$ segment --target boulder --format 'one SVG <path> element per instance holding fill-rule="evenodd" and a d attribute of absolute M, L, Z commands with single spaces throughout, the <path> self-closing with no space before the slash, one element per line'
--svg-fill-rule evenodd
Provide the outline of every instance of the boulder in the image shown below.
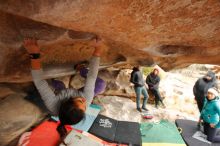
<path fill-rule="evenodd" d="M 44 68 L 46 72 L 45 78 L 49 78 L 73 74 L 73 65 L 82 61 L 88 60 L 91 55 L 93 49 L 87 44 L 96 34 L 105 40 L 105 46 L 102 47 L 104 51 L 101 64 L 104 66 L 122 63 L 148 65 L 157 64 L 167 71 L 171 69 L 183 67 L 193 63 L 199 63 L 220 64 L 220 15 L 219 11 L 220 7 L 220 1 L 216 0 L 211 1 L 205 0 L 196 1 L 188 0 L 176 1 L 178 0 L 161 1 L 157 0 L 153 1 L 120 0 L 116 1 L 102 0 L 90 0 L 76 1 L 68 0 L 64 1 L 58 0 L 40 0 L 36 1 L 28 0 L 10 0 L 8 1 L 0 1 L 0 82 L 25 82 L 31 80 L 29 68 L 30 62 L 27 54 L 22 46 L 22 39 L 25 37 L 34 37 L 38 39 L 42 50 L 43 62 Z"/>
<path fill-rule="evenodd" d="M 17 94 L 13 94 L 9 95 L 3 99 L 1 99 L 0 106 L 0 145 L 4 146 L 8 144 L 13 140 L 19 136 L 24 132 L 30 128 L 32 126 L 41 120 L 45 115 L 40 108 L 24 98 L 27 95 L 23 94 L 15 93 Z"/>

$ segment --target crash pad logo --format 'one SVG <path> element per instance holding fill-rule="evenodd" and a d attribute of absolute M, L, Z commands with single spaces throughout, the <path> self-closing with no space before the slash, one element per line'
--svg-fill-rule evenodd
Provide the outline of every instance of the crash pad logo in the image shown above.
<path fill-rule="evenodd" d="M 112 127 L 112 123 L 108 120 L 110 119 L 100 119 L 99 122 L 99 126 L 106 128 L 111 128 Z"/>

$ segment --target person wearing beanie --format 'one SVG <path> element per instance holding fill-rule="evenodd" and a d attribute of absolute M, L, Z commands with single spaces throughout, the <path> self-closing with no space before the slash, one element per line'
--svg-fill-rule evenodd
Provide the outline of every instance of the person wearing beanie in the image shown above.
<path fill-rule="evenodd" d="M 206 97 L 205 95 L 204 105 L 202 109 L 199 121 L 200 124 L 202 122 L 204 126 L 204 132 L 207 136 L 207 140 L 211 141 L 212 142 L 220 142 L 220 135 L 216 134 L 219 132 L 220 128 L 220 100 L 218 94 L 218 92 L 216 88 L 211 88 L 207 90 L 209 91 L 208 92 Z"/>
<path fill-rule="evenodd" d="M 162 105 L 165 109 L 165 104 L 164 104 L 160 94 L 159 89 L 160 78 L 158 74 L 159 74 L 159 70 L 156 68 L 147 76 L 146 81 L 147 84 L 151 93 L 155 96 L 155 106 L 157 109 L 160 101 Z"/>
<path fill-rule="evenodd" d="M 193 88 L 193 92 L 195 97 L 195 101 L 196 100 L 199 111 L 201 112 L 202 109 L 204 104 L 204 100 L 207 93 L 208 89 L 213 87 L 217 87 L 216 79 L 215 74 L 215 73 L 211 71 L 207 71 L 209 72 L 203 77 L 198 79 L 195 84 Z"/>

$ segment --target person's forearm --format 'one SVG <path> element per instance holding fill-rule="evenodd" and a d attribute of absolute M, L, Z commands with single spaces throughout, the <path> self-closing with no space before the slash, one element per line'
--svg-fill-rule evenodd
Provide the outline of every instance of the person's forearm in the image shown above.
<path fill-rule="evenodd" d="M 93 53 L 93 56 L 96 57 L 100 57 L 101 55 L 101 48 L 100 47 L 96 47 Z"/>
<path fill-rule="evenodd" d="M 138 82 L 132 82 L 136 85 L 138 85 Z"/>
<path fill-rule="evenodd" d="M 157 83 L 153 86 L 155 87 L 159 87 L 159 83 Z"/>
<path fill-rule="evenodd" d="M 49 110 L 52 114 L 57 115 L 58 111 L 58 109 L 56 107 L 58 100 L 55 96 L 54 92 L 52 90 L 49 86 L 47 82 L 43 78 L 43 73 L 42 69 L 32 69 L 31 74 L 32 72 L 33 81 L 36 87 L 39 92 L 44 103 Z"/>
<path fill-rule="evenodd" d="M 151 82 L 147 81 L 146 83 L 150 86 L 154 86 Z"/>
<path fill-rule="evenodd" d="M 146 80 L 146 82 L 149 86 L 153 86 L 149 79 L 149 75 Z"/>
<path fill-rule="evenodd" d="M 38 59 L 31 59 L 31 69 L 34 70 L 40 70 L 41 68 L 41 59 L 40 58 Z"/>
<path fill-rule="evenodd" d="M 134 84 L 139 86 L 141 85 L 137 82 L 133 82 Z"/>
<path fill-rule="evenodd" d="M 83 91 L 84 95 L 87 99 L 87 104 L 90 104 L 92 101 L 94 94 L 95 84 L 98 72 L 99 65 L 100 59 L 100 58 L 94 55 L 93 55 L 90 61 L 89 67 L 89 71 L 87 75 L 85 86 Z"/>
<path fill-rule="evenodd" d="M 137 84 L 136 80 L 135 79 L 135 75 L 133 75 L 132 78 L 132 80 L 131 80 L 133 84 Z"/>
<path fill-rule="evenodd" d="M 57 115 L 58 113 L 56 107 L 58 101 L 56 97 L 55 99 L 55 95 L 54 93 L 51 89 L 46 81 L 46 80 L 43 79 L 43 72 L 41 67 L 41 63 L 40 54 L 39 56 L 37 52 L 37 54 L 38 58 L 31 58 L 31 67 L 32 71 L 31 72 L 33 80 L 34 83 L 41 96 L 41 97 L 44 102 L 44 103 L 49 110 L 52 114 Z"/>
<path fill-rule="evenodd" d="M 95 83 L 97 78 L 99 66 L 100 58 L 102 51 L 101 42 L 103 42 L 99 39 L 97 38 L 91 42 L 93 42 L 92 46 L 95 48 L 95 49 L 93 53 L 93 55 L 91 59 L 90 58 L 89 67 L 89 71 L 87 75 L 85 86 L 83 92 L 85 98 L 86 96 L 87 101 L 87 105 L 91 104 L 92 101 L 94 96 Z"/>
<path fill-rule="evenodd" d="M 37 70 L 41 69 L 41 58 L 40 49 L 36 41 L 37 40 L 30 40 L 25 43 L 24 44 L 29 54 L 31 61 L 31 67 L 33 70 Z"/>
<path fill-rule="evenodd" d="M 51 113 L 56 114 L 58 113 L 56 106 L 59 99 L 55 97 L 55 95 L 51 89 L 46 81 L 46 80 L 43 79 L 43 72 L 41 68 L 40 50 L 40 49 L 37 43 L 37 40 L 33 38 L 25 38 L 23 42 L 23 44 L 25 48 L 29 54 L 31 61 L 31 72 L 33 79 L 33 81 L 41 96 L 44 102 L 47 107 L 51 112 Z"/>
<path fill-rule="evenodd" d="M 31 52 L 33 53 L 29 53 L 29 54 L 31 61 L 31 66 L 32 70 L 40 70 L 41 68 L 41 57 L 40 59 L 41 55 L 40 57 L 40 52 Z M 38 46 L 35 46 L 36 50 L 40 51 L 38 50 L 40 50 Z"/>

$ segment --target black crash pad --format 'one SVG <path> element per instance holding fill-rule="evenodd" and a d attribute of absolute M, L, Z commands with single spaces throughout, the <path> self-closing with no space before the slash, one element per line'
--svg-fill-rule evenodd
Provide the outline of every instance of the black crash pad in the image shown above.
<path fill-rule="evenodd" d="M 184 140 L 188 146 L 220 146 L 220 143 L 215 143 L 209 144 L 198 140 L 192 137 L 195 133 L 197 130 L 198 132 L 197 123 L 196 121 L 195 121 L 180 119 L 176 120 L 175 122 L 177 126 L 178 127 L 182 129 L 182 133 L 181 134 Z"/>
<path fill-rule="evenodd" d="M 89 130 L 89 133 L 93 134 L 98 137 L 100 137 L 100 138 L 109 142 L 114 142 L 116 130 L 118 122 L 118 121 L 113 119 L 99 114 L 95 120 L 93 124 Z"/>
<path fill-rule="evenodd" d="M 140 146 L 141 144 L 141 138 L 140 127 L 139 123 L 133 122 L 122 121 L 118 121 L 114 119 L 104 116 L 99 114 L 93 124 L 89 131 L 92 134 L 100 138 L 109 142 L 113 142 L 123 144 L 129 144 L 133 146 Z"/>
<path fill-rule="evenodd" d="M 140 128 L 140 124 L 135 122 L 119 121 L 118 124 L 116 131 L 115 138 L 115 142 L 120 143 L 127 144 L 131 145 L 132 143 L 132 146 L 140 146 L 141 144 L 141 137 Z"/>

